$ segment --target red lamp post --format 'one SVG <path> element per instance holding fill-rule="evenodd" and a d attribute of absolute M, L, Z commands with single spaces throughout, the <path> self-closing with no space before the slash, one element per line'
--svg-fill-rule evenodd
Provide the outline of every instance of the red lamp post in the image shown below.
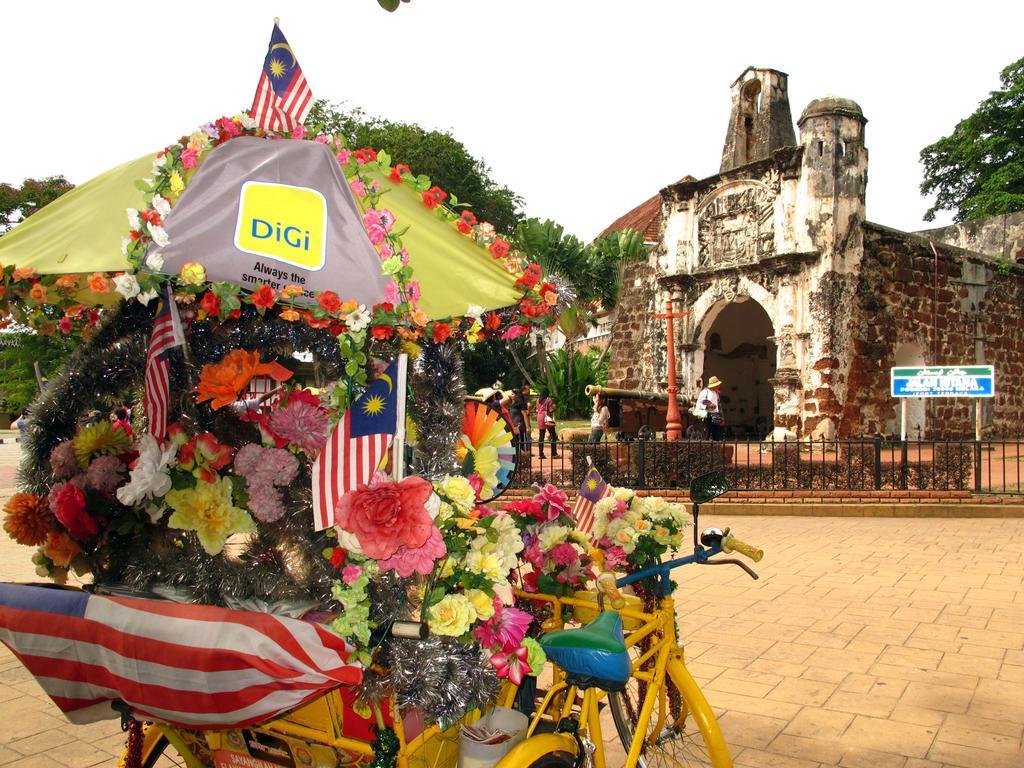
<path fill-rule="evenodd" d="M 683 434 L 681 416 L 678 405 L 677 397 L 678 389 L 676 375 L 676 370 L 674 336 L 674 320 L 685 317 L 688 311 L 672 312 L 672 299 L 666 302 L 666 312 L 662 314 L 652 314 L 654 318 L 667 320 L 667 336 L 668 402 L 666 420 L 666 439 L 674 441 L 682 439 Z"/>

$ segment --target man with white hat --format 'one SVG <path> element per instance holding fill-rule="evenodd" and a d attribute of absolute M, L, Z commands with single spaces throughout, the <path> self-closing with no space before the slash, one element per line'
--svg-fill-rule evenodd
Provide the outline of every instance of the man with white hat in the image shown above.
<path fill-rule="evenodd" d="M 697 405 L 706 411 L 705 422 L 711 440 L 724 440 L 724 418 L 721 408 L 720 388 L 723 382 L 716 376 L 711 376 L 706 387 L 701 390 L 697 397 Z"/>

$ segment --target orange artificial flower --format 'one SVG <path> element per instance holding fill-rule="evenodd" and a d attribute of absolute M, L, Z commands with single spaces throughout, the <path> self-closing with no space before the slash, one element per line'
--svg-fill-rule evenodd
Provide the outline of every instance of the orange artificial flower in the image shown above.
<path fill-rule="evenodd" d="M 429 318 L 423 310 L 419 309 L 414 309 L 411 314 L 411 319 L 415 326 L 425 326 L 429 322 Z"/>
<path fill-rule="evenodd" d="M 51 532 L 43 549 L 43 554 L 52 561 L 55 566 L 66 569 L 81 551 L 76 542 L 63 532 Z"/>
<path fill-rule="evenodd" d="M 12 496 L 4 507 L 5 517 L 3 528 L 13 540 L 25 546 L 38 546 L 45 542 L 50 532 L 55 528 L 53 516 L 49 509 L 47 499 L 27 493 L 17 493 Z"/>
<path fill-rule="evenodd" d="M 39 303 L 43 303 L 46 301 L 47 291 L 47 287 L 41 283 L 35 283 L 32 287 L 30 293 L 31 298 Z"/>
<path fill-rule="evenodd" d="M 344 302 L 341 306 L 341 312 L 345 314 L 349 314 L 355 311 L 359 306 L 357 302 L 353 300 L 349 300 Z"/>
<path fill-rule="evenodd" d="M 263 284 L 253 293 L 251 298 L 253 305 L 260 309 L 264 310 L 273 307 L 277 299 L 277 294 L 269 285 Z"/>
<path fill-rule="evenodd" d="M 96 272 L 89 276 L 88 283 L 90 290 L 96 293 L 105 293 L 109 291 L 111 286 L 111 281 L 100 272 Z"/>
<path fill-rule="evenodd" d="M 196 390 L 198 394 L 197 402 L 211 401 L 210 405 L 215 410 L 235 402 L 251 380 L 258 375 L 268 375 L 276 381 L 281 382 L 290 378 L 293 373 L 276 362 L 262 363 L 258 353 L 239 349 L 229 352 L 219 363 L 204 365 L 200 373 L 200 380 Z"/>
<path fill-rule="evenodd" d="M 55 287 L 61 290 L 73 290 L 78 288 L 78 275 L 62 275 L 55 281 Z"/>
<path fill-rule="evenodd" d="M 31 278 L 35 275 L 33 267 L 21 267 L 14 269 L 11 278 L 14 281 L 18 281 Z"/>
<path fill-rule="evenodd" d="M 282 300 L 288 300 L 302 295 L 304 289 L 300 286 L 292 284 L 284 287 L 279 295 Z"/>
<path fill-rule="evenodd" d="M 280 312 L 279 317 L 283 320 L 287 321 L 292 322 L 299 320 L 302 316 L 296 311 L 291 309 L 287 309 Z"/>

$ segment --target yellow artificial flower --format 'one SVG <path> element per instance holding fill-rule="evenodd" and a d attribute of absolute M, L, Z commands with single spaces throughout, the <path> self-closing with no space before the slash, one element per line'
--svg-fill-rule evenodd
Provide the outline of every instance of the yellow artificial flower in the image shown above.
<path fill-rule="evenodd" d="M 467 512 L 475 506 L 475 493 L 467 478 L 460 475 L 450 475 L 445 477 L 435 486 L 439 494 L 446 498 L 462 511 Z"/>
<path fill-rule="evenodd" d="M 236 533 L 248 533 L 256 530 L 255 523 L 245 510 L 234 507 L 232 503 L 232 484 L 229 478 L 221 478 L 213 483 L 198 481 L 195 488 L 177 489 L 167 493 L 165 500 L 174 511 L 167 522 L 168 527 L 195 531 L 204 549 L 211 555 L 219 554 L 229 536 Z"/>
<path fill-rule="evenodd" d="M 465 591 L 465 595 L 472 605 L 479 620 L 485 621 L 493 616 L 494 612 L 493 599 L 484 591 L 477 589 L 470 589 Z"/>
<path fill-rule="evenodd" d="M 469 344 L 476 344 L 483 329 L 479 321 L 475 321 L 466 332 L 466 339 Z"/>
<path fill-rule="evenodd" d="M 114 429 L 109 421 L 101 421 L 94 425 L 84 427 L 74 440 L 74 450 L 80 466 L 84 468 L 88 466 L 91 457 L 97 455 L 117 455 L 128 452 L 130 445 L 130 441 L 127 434 L 124 430 Z"/>
<path fill-rule="evenodd" d="M 169 181 L 171 192 L 175 195 L 180 195 L 184 188 L 184 182 L 178 170 L 173 170 L 169 175 L 168 179 Z"/>
<path fill-rule="evenodd" d="M 496 552 L 485 552 L 478 550 L 471 550 L 466 554 L 464 564 L 467 571 L 485 576 L 495 582 L 505 581 L 508 571 L 502 572 L 502 560 Z"/>
<path fill-rule="evenodd" d="M 455 637 L 459 637 L 465 634 L 476 619 L 476 612 L 472 602 L 464 594 L 448 594 L 428 610 L 428 623 L 432 634 Z"/>
<path fill-rule="evenodd" d="M 183 281 L 189 285 L 202 285 L 206 280 L 206 273 L 203 265 L 195 262 L 186 262 L 182 267 L 179 274 Z"/>

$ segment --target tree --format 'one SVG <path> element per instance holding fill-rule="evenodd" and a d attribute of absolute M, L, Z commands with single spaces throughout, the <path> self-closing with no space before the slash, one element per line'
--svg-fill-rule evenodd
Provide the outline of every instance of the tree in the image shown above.
<path fill-rule="evenodd" d="M 372 147 L 377 150 L 385 149 L 395 162 L 407 165 L 414 173 L 426 175 L 436 184 L 469 206 L 480 221 L 488 221 L 500 232 L 513 230 L 522 219 L 520 212 L 523 200 L 511 190 L 496 183 L 490 176 L 491 170 L 483 161 L 470 155 L 465 146 L 449 133 L 426 129 L 414 123 L 393 122 L 380 117 L 367 116 L 360 108 L 346 110 L 342 106 L 319 100 L 314 104 L 306 121 L 307 125 L 344 137 L 350 148 Z"/>
<path fill-rule="evenodd" d="M 1024 57 L 1003 69 L 1000 76 L 1002 89 L 991 92 L 972 115 L 958 123 L 951 134 L 924 148 L 919 155 L 925 169 L 921 190 L 924 195 L 937 194 L 935 203 L 925 214 L 925 220 L 932 221 L 939 210 L 955 210 L 955 221 L 963 221 L 1024 210 Z"/>
<path fill-rule="evenodd" d="M 19 221 L 31 215 L 74 187 L 61 175 L 37 179 L 26 179 L 19 188 L 6 183 L 0 183 L 0 235 L 6 233 Z"/>
<path fill-rule="evenodd" d="M 43 336 L 29 330 L 0 333 L 0 410 L 13 414 L 19 413 L 40 394 L 33 364 L 37 362 L 43 377 L 51 377 L 59 371 L 65 360 L 79 343 L 77 338 L 59 334 Z"/>

